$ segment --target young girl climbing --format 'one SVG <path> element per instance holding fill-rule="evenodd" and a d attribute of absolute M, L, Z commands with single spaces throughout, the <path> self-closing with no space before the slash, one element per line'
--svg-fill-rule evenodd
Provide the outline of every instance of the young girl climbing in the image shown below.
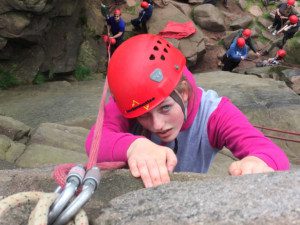
<path fill-rule="evenodd" d="M 126 161 L 133 176 L 141 177 L 146 188 L 170 182 L 169 173 L 173 171 L 184 171 L 206 173 L 217 152 L 225 146 L 232 151 L 233 155 L 241 160 L 232 163 L 229 168 L 229 173 L 235 176 L 254 173 L 261 173 L 289 169 L 289 162 L 284 152 L 250 124 L 245 115 L 225 97 L 219 97 L 216 92 L 211 90 L 205 91 L 201 87 L 197 87 L 193 76 L 186 66 L 186 60 L 183 54 L 160 36 L 149 34 L 141 34 L 133 37 L 124 42 L 114 53 L 108 66 L 108 83 L 112 96 L 106 105 L 101 142 L 99 147 L 98 162 L 109 161 Z M 86 141 L 86 148 L 89 153 L 94 132 L 94 126 L 90 132 Z"/>

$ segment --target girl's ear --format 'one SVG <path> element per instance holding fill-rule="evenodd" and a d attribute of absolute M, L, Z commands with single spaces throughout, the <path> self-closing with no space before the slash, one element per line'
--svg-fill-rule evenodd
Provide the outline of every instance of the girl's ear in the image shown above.
<path fill-rule="evenodd" d="M 189 94 L 189 90 L 187 81 L 183 80 L 185 81 L 182 81 L 181 85 L 182 89 L 181 87 L 181 94 L 180 92 L 183 102 L 186 103 L 188 102 Z"/>

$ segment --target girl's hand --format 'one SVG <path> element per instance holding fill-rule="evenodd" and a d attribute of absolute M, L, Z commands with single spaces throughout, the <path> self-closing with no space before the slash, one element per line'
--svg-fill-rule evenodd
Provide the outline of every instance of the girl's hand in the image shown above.
<path fill-rule="evenodd" d="M 254 156 L 247 156 L 241 160 L 233 162 L 230 166 L 229 169 L 229 174 L 235 176 L 243 175 L 248 174 L 263 173 L 272 172 L 275 170 L 270 167 L 262 160 Z"/>
<path fill-rule="evenodd" d="M 173 171 L 177 163 L 177 159 L 172 149 L 162 146 L 156 144 L 145 138 L 139 138 L 134 141 L 130 146 L 127 152 L 128 162 L 129 168 L 131 172 L 134 177 L 141 177 L 144 184 L 146 188 L 155 186 L 170 182 L 169 172 Z"/>

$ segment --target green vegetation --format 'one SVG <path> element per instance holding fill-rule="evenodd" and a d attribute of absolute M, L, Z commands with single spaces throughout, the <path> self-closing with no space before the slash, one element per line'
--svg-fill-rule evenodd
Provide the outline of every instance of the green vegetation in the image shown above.
<path fill-rule="evenodd" d="M 77 66 L 75 70 L 75 74 L 74 74 L 76 79 L 79 81 L 87 80 L 91 79 L 91 72 L 90 68 L 83 66 L 79 66 L 81 65 Z"/>
<path fill-rule="evenodd" d="M 41 72 L 38 72 L 35 77 L 33 81 L 33 84 L 37 84 L 37 85 L 45 83 L 47 79 L 46 78 Z"/>
<path fill-rule="evenodd" d="M 262 16 L 264 19 L 271 19 L 270 13 L 268 12 L 264 12 Z"/>
<path fill-rule="evenodd" d="M 224 40 L 222 39 L 218 41 L 218 45 L 224 46 L 225 44 L 224 45 Z"/>
<path fill-rule="evenodd" d="M 134 6 L 128 7 L 122 10 L 125 12 L 131 15 L 136 15 L 137 14 L 136 9 L 138 6 L 139 8 L 139 2 L 137 2 Z"/>
<path fill-rule="evenodd" d="M 0 70 L 0 89 L 7 89 L 11 87 L 16 86 L 20 83 L 19 82 L 15 76 L 14 76 L 9 72 L 5 71 L 1 69 Z"/>
<path fill-rule="evenodd" d="M 257 5 L 261 8 L 265 7 L 264 6 L 262 2 L 263 1 L 250 0 L 246 0 L 246 9 L 249 10 L 249 8 L 253 5 Z"/>

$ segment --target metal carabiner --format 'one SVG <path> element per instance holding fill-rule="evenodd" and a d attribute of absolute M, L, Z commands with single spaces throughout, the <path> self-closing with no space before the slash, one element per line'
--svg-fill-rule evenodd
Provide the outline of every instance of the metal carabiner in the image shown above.
<path fill-rule="evenodd" d="M 48 215 L 48 224 L 52 224 L 61 213 L 64 209 L 70 200 L 75 194 L 75 193 L 82 182 L 85 174 L 85 170 L 82 165 L 78 165 L 74 167 L 69 171 L 67 179 L 65 189 L 64 187 L 63 191 L 61 187 L 56 189 L 56 192 L 61 192 L 61 194 L 60 195 L 52 205 L 50 209 L 50 211 Z"/>
<path fill-rule="evenodd" d="M 83 206 L 91 197 L 98 186 L 101 178 L 100 175 L 100 170 L 98 167 L 94 167 L 87 171 L 87 172 L 85 177 L 83 181 L 83 187 L 82 191 L 75 199 L 59 216 L 52 225 L 64 225 L 72 219 L 76 213 L 78 213 Z"/>

